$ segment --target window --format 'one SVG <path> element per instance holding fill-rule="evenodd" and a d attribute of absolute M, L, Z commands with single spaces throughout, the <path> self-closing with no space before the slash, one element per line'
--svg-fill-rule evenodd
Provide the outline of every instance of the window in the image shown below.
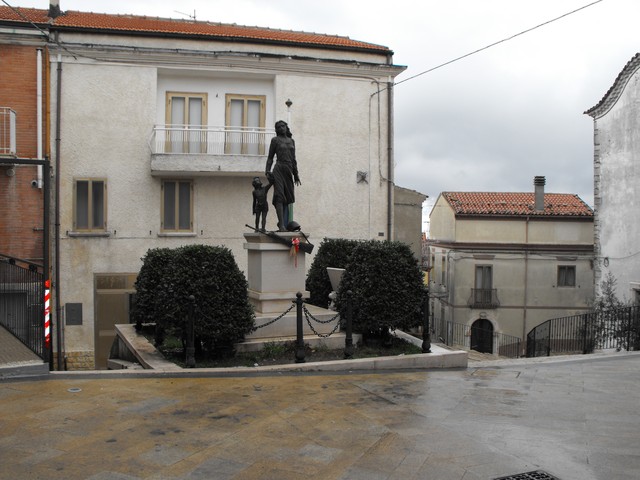
<path fill-rule="evenodd" d="M 106 231 L 106 196 L 107 188 L 105 179 L 78 179 L 74 181 L 74 215 L 73 230 L 78 231 Z"/>
<path fill-rule="evenodd" d="M 441 284 L 444 285 L 446 284 L 446 260 L 444 254 L 443 255 L 441 259 Z"/>
<path fill-rule="evenodd" d="M 482 308 L 489 308 L 497 302 L 494 302 L 492 286 L 492 265 L 477 265 L 475 268 L 475 289 L 474 289 L 472 305 Z"/>
<path fill-rule="evenodd" d="M 225 146 L 225 153 L 232 154 L 264 155 L 265 151 L 264 132 L 262 131 L 265 126 L 265 108 L 266 96 L 250 96 L 246 95 L 226 94 L 226 106 L 225 119 L 227 132 Z"/>
<path fill-rule="evenodd" d="M 161 230 L 165 232 L 191 232 L 193 228 L 193 185 L 192 181 L 166 180 L 162 182 L 162 219 Z"/>
<path fill-rule="evenodd" d="M 575 266 L 558 266 L 558 270 L 557 281 L 558 287 L 575 287 L 576 283 L 576 273 Z"/>
<path fill-rule="evenodd" d="M 166 151 L 172 153 L 205 153 L 207 144 L 207 93 L 189 93 L 167 92 L 166 121 L 168 125 Z"/>

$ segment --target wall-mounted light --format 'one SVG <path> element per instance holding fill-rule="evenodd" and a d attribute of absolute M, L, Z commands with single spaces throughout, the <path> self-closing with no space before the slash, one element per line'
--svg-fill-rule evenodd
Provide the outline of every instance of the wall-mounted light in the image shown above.
<path fill-rule="evenodd" d="M 368 183 L 368 172 L 364 171 L 357 171 L 357 183 Z"/>

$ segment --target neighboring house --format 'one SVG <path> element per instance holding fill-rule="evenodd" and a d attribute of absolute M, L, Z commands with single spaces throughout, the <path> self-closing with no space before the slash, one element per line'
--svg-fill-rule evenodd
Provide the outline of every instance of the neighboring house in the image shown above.
<path fill-rule="evenodd" d="M 396 186 L 394 190 L 394 240 L 402 242 L 409 245 L 416 259 L 421 265 L 423 264 L 422 243 L 422 206 L 428 196 L 416 191 Z"/>
<path fill-rule="evenodd" d="M 530 330 L 548 319 L 582 313 L 588 309 L 593 296 L 593 211 L 577 195 L 544 193 L 545 177 L 535 177 L 535 192 L 525 193 L 491 192 L 442 192 L 430 214 L 430 252 L 431 256 L 430 289 L 433 318 L 439 331 L 446 331 L 458 324 L 467 331 L 466 346 L 481 351 L 495 353 L 493 334 L 499 333 L 523 339 Z M 485 345 L 484 338 L 474 338 L 475 332 L 492 331 Z"/>
<path fill-rule="evenodd" d="M 636 202 L 640 196 L 640 53 L 637 53 L 621 71 L 611 87 L 598 104 L 585 112 L 594 120 L 594 197 L 595 271 L 596 293 L 608 274 L 612 274 L 617 283 L 617 293 L 620 299 L 640 303 L 640 210 Z"/>
<path fill-rule="evenodd" d="M 45 143 L 44 139 L 45 85 L 46 37 L 38 30 L 18 31 L 0 26 L 0 158 L 0 243 L 0 254 L 41 264 L 43 260 L 43 167 L 20 163 L 25 160 L 43 159 Z"/>
<path fill-rule="evenodd" d="M 59 235 L 52 235 L 52 253 L 60 269 L 53 272 L 56 321 L 64 319 L 62 352 L 68 369 L 104 368 L 114 334 L 113 324 L 129 322 L 129 307 L 141 261 L 148 249 L 198 243 L 230 247 L 241 269 L 246 271 L 247 259 L 243 235 L 252 223 L 252 177 L 264 175 L 268 147 L 276 120 L 288 121 L 295 141 L 301 184 L 297 189 L 293 216 L 315 244 L 325 237 L 393 240 L 393 207 L 392 108 L 393 78 L 405 69 L 393 64 L 390 48 L 338 36 L 213 23 L 68 11 L 59 16 L 43 10 L 21 8 L 19 13 L 0 5 L 0 27 L 27 33 L 37 27 L 51 34 L 47 52 L 50 63 L 50 138 L 58 200 L 53 206 L 60 219 Z M 266 228 L 275 230 L 276 216 L 272 206 Z"/>

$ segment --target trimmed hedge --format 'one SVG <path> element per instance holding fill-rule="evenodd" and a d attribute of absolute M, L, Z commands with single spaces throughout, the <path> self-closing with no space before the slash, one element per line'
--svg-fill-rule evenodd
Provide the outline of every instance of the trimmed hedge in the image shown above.
<path fill-rule="evenodd" d="M 231 251 L 225 247 L 200 245 L 190 245 L 174 249 L 161 248 L 150 249 L 142 259 L 143 264 L 136 282 L 136 303 L 133 309 L 133 319 L 138 323 L 156 323 L 156 343 L 161 345 L 164 334 L 182 338 L 186 337 L 185 322 L 192 304 L 189 298 L 192 294 L 195 298 L 194 320 L 197 348 L 202 347 L 211 354 L 244 339 L 245 335 L 255 330 L 253 309 L 248 300 L 248 287 L 246 279 L 238 267 Z"/>
<path fill-rule="evenodd" d="M 350 290 L 353 294 L 353 330 L 363 333 L 365 337 L 385 336 L 385 331 L 398 329 L 405 330 L 422 325 L 421 309 L 424 287 L 421 271 L 408 245 L 398 242 L 385 242 L 369 241 L 360 243 L 352 250 L 338 293 L 337 306 L 342 318 L 346 318 L 347 303 L 345 299 L 346 292 Z"/>

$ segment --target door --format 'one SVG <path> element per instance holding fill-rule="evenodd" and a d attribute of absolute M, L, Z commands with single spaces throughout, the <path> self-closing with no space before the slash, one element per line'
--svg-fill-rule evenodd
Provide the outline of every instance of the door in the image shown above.
<path fill-rule="evenodd" d="M 115 324 L 130 324 L 130 299 L 135 292 L 134 283 L 138 274 L 96 274 L 95 281 L 95 369 L 107 369 L 107 365 L 112 346 L 116 336 Z"/>
<path fill-rule="evenodd" d="M 472 324 L 471 331 L 471 340 L 470 349 L 483 353 L 493 353 L 493 335 L 494 331 L 492 323 L 486 319 L 478 319 Z"/>

